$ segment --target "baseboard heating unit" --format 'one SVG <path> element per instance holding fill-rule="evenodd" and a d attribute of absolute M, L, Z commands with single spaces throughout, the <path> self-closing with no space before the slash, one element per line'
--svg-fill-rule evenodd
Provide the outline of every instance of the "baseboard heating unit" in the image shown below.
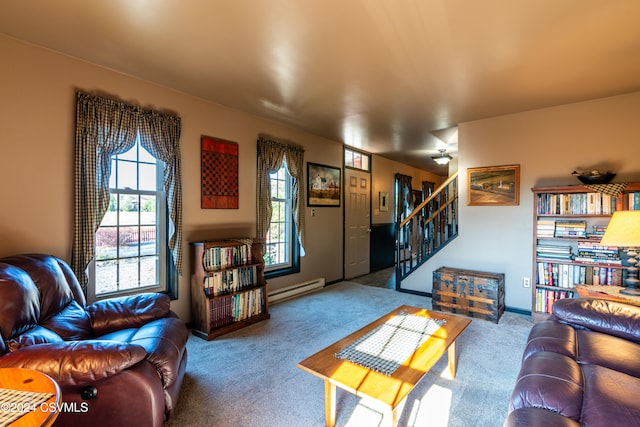
<path fill-rule="evenodd" d="M 278 289 L 268 294 L 269 303 L 272 304 L 296 297 L 323 288 L 325 284 L 325 278 L 319 278 L 313 280 Z"/>

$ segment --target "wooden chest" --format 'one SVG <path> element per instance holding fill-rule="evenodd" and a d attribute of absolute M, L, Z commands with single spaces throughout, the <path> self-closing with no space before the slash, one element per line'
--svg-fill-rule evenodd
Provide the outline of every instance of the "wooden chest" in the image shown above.
<path fill-rule="evenodd" d="M 466 315 L 471 317 L 498 322 L 504 312 L 505 306 L 504 300 L 505 296 L 505 281 L 503 273 L 494 273 L 460 269 L 445 267 L 441 267 L 433 272 L 433 280 L 432 303 L 433 309 Z"/>

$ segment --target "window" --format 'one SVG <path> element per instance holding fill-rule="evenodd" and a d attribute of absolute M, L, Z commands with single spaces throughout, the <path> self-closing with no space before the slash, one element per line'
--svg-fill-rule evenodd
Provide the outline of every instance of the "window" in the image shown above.
<path fill-rule="evenodd" d="M 141 291 L 166 291 L 166 256 L 167 252 L 166 233 L 167 228 L 166 201 L 163 184 L 164 163 L 154 158 L 141 144 L 137 137 L 135 145 L 125 153 L 112 156 L 109 186 L 109 206 L 95 235 L 95 260 L 90 267 L 91 287 L 94 298 Z"/>
<path fill-rule="evenodd" d="M 293 272 L 299 271 L 297 241 L 294 231 L 295 227 L 292 212 L 292 178 L 289 172 L 285 161 L 277 172 L 270 174 L 272 216 L 266 239 L 265 268 L 268 277 L 272 277 Z"/>
<path fill-rule="evenodd" d="M 370 171 L 370 155 L 357 151 L 345 147 L 344 151 L 345 161 L 344 160 L 345 167 L 348 167 L 365 171 Z"/>
<path fill-rule="evenodd" d="M 260 135 L 257 142 L 257 159 L 256 192 L 257 203 L 256 216 L 256 235 L 266 240 L 265 263 L 265 277 L 270 278 L 300 272 L 299 258 L 304 255 L 304 209 L 300 200 L 304 200 L 303 181 L 304 149 L 294 144 L 281 142 L 265 135 Z"/>

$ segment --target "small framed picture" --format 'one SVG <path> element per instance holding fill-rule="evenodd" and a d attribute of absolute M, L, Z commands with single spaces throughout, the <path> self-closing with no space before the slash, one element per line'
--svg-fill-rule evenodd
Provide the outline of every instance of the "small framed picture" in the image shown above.
<path fill-rule="evenodd" d="M 468 188 L 468 206 L 512 206 L 519 205 L 519 191 L 520 165 L 508 165 L 502 166 L 467 168 Z"/>
<path fill-rule="evenodd" d="M 307 198 L 307 206 L 334 207 L 340 207 L 341 203 L 341 168 L 307 162 L 307 181 L 308 185 Z"/>
<path fill-rule="evenodd" d="M 388 192 L 379 192 L 379 210 L 382 211 L 388 211 Z"/>

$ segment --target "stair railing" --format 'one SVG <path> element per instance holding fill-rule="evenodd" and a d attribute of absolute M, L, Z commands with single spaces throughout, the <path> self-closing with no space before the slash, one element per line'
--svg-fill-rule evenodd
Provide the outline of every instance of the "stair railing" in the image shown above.
<path fill-rule="evenodd" d="M 396 225 L 396 290 L 412 292 L 401 288 L 402 281 L 458 235 L 458 173 L 456 172 L 441 184 L 432 194 L 416 207 L 406 218 Z"/>

